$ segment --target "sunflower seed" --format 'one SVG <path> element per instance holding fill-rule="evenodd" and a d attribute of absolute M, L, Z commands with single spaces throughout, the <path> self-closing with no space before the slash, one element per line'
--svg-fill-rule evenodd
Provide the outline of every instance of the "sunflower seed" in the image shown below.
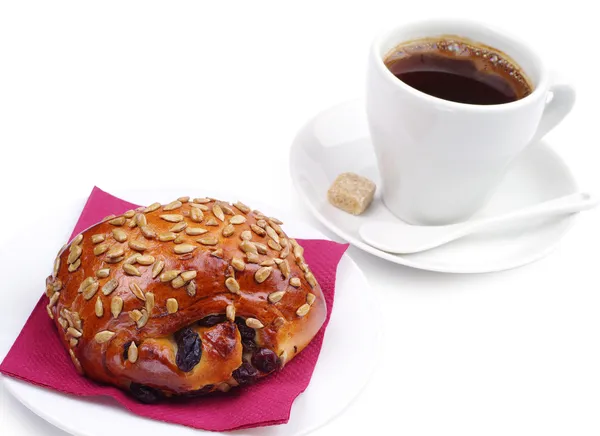
<path fill-rule="evenodd" d="M 284 247 L 280 253 L 280 258 L 284 259 L 289 255 L 290 251 L 289 245 L 288 245 Z"/>
<path fill-rule="evenodd" d="M 269 220 L 270 224 L 272 222 L 278 225 L 282 225 L 283 223 L 282 221 L 274 217 L 270 217 Z"/>
<path fill-rule="evenodd" d="M 192 271 L 186 271 L 181 273 L 180 275 L 181 277 L 184 281 L 186 283 L 195 278 L 196 278 L 197 274 L 197 271 Z"/>
<path fill-rule="evenodd" d="M 163 272 L 165 273 L 160 274 L 160 281 L 163 282 L 169 282 L 176 278 L 182 272 L 179 270 L 171 270 L 167 271 Z"/>
<path fill-rule="evenodd" d="M 58 321 L 59 323 L 63 329 L 64 330 L 66 330 L 68 328 L 68 324 L 66 320 L 64 318 L 60 317 L 59 316 Z"/>
<path fill-rule="evenodd" d="M 257 249 L 258 253 L 263 254 L 267 254 L 268 250 L 266 245 L 258 242 L 254 242 L 254 244 Z"/>
<path fill-rule="evenodd" d="M 67 262 L 69 264 L 71 264 L 78 260 L 82 253 L 82 249 L 81 246 L 77 245 L 76 246 L 72 246 L 72 249 L 68 257 Z"/>
<path fill-rule="evenodd" d="M 92 235 L 91 240 L 93 244 L 97 244 L 104 241 L 105 239 L 105 235 L 103 234 L 94 234 L 96 235 Z"/>
<path fill-rule="evenodd" d="M 232 259 L 231 264 L 235 270 L 239 271 L 243 271 L 245 268 L 245 264 L 243 260 L 237 257 Z"/>
<path fill-rule="evenodd" d="M 281 238 L 279 242 L 282 247 L 287 247 L 288 245 L 288 240 L 285 238 Z"/>
<path fill-rule="evenodd" d="M 291 286 L 295 287 L 299 287 L 301 286 L 301 282 L 299 278 L 295 277 L 292 277 L 289 282 Z"/>
<path fill-rule="evenodd" d="M 101 244 L 94 247 L 93 252 L 96 256 L 98 256 L 104 253 L 109 249 L 109 245 L 107 244 Z"/>
<path fill-rule="evenodd" d="M 212 208 L 212 211 L 215 217 L 219 219 L 220 221 L 224 221 L 225 219 L 224 213 L 220 205 L 215 203 Z"/>
<path fill-rule="evenodd" d="M 142 317 L 138 320 L 137 325 L 139 329 L 140 329 L 146 325 L 150 316 L 146 310 L 147 309 L 142 309 Z"/>
<path fill-rule="evenodd" d="M 127 223 L 127 227 L 131 229 L 132 229 L 138 226 L 134 219 L 130 219 Z"/>
<path fill-rule="evenodd" d="M 227 319 L 231 322 L 234 322 L 236 313 L 235 307 L 233 304 L 229 304 L 226 308 L 226 315 Z"/>
<path fill-rule="evenodd" d="M 267 226 L 266 228 L 266 232 L 269 237 L 279 244 L 280 241 L 277 233 L 271 226 Z"/>
<path fill-rule="evenodd" d="M 155 298 L 154 293 L 148 291 L 145 295 L 146 301 L 145 305 L 146 309 L 149 314 L 151 313 L 155 305 Z"/>
<path fill-rule="evenodd" d="M 184 218 L 183 215 L 179 214 L 163 214 L 159 216 L 161 217 L 160 218 L 168 222 L 175 223 L 181 222 Z"/>
<path fill-rule="evenodd" d="M 272 323 L 273 328 L 277 329 L 284 325 L 286 321 L 285 318 L 281 317 L 277 317 Z"/>
<path fill-rule="evenodd" d="M 102 288 L 102 292 L 104 295 L 108 295 L 112 293 L 118 286 L 118 284 L 119 284 L 117 279 L 113 278 L 106 282 Z"/>
<path fill-rule="evenodd" d="M 146 225 L 142 226 L 141 225 L 140 229 L 143 235 L 146 239 L 151 239 L 156 238 L 156 232 L 150 227 Z"/>
<path fill-rule="evenodd" d="M 60 292 L 55 292 L 50 299 L 48 306 L 50 307 L 54 307 L 56 304 L 60 296 Z"/>
<path fill-rule="evenodd" d="M 181 196 L 183 197 L 179 197 L 177 200 L 183 203 L 188 203 L 190 199 L 190 197 L 188 196 Z"/>
<path fill-rule="evenodd" d="M 75 338 L 79 338 L 82 336 L 82 332 L 72 327 L 69 327 L 67 330 L 67 335 L 68 335 Z"/>
<path fill-rule="evenodd" d="M 136 224 L 141 228 L 142 227 L 147 225 L 147 219 L 145 215 L 141 213 L 137 213 L 139 214 L 136 214 L 134 219 Z"/>
<path fill-rule="evenodd" d="M 185 282 L 180 276 L 177 277 L 171 281 L 171 284 L 174 289 L 178 289 L 184 286 L 185 286 Z"/>
<path fill-rule="evenodd" d="M 190 253 L 196 249 L 197 247 L 193 245 L 189 244 L 178 244 L 180 245 L 175 245 L 174 250 L 175 254 L 183 254 Z"/>
<path fill-rule="evenodd" d="M 109 224 L 116 226 L 121 226 L 124 224 L 125 224 L 126 219 L 124 216 L 120 216 L 109 221 Z"/>
<path fill-rule="evenodd" d="M 86 288 L 92 284 L 93 283 L 97 281 L 98 280 L 94 277 L 87 277 L 87 278 L 83 280 L 79 287 L 78 292 L 78 293 L 82 293 L 84 290 Z"/>
<path fill-rule="evenodd" d="M 256 234 L 260 236 L 264 236 L 266 233 L 264 229 L 255 224 L 251 224 L 251 228 Z"/>
<path fill-rule="evenodd" d="M 279 263 L 279 267 L 285 279 L 286 279 L 289 277 L 290 273 L 290 268 L 289 264 L 287 260 L 286 260 L 280 264 Z"/>
<path fill-rule="evenodd" d="M 238 201 L 232 205 L 243 213 L 246 214 L 250 212 L 250 208 L 244 204 Z"/>
<path fill-rule="evenodd" d="M 134 265 L 125 263 L 123 266 L 124 273 L 131 276 L 141 276 L 141 273 Z"/>
<path fill-rule="evenodd" d="M 171 232 L 173 232 L 178 233 L 182 231 L 187 227 L 187 223 L 184 221 L 182 221 L 172 226 L 169 230 Z"/>
<path fill-rule="evenodd" d="M 260 259 L 257 253 L 248 252 L 247 254 L 246 252 L 246 259 L 248 263 L 253 263 L 257 264 L 260 263 Z"/>
<path fill-rule="evenodd" d="M 217 226 L 219 225 L 217 221 L 212 217 L 205 222 L 206 227 L 207 226 Z"/>
<path fill-rule="evenodd" d="M 86 301 L 91 299 L 96 293 L 97 292 L 99 287 L 99 282 L 95 281 L 92 283 L 83 290 L 82 294 L 83 296 Z"/>
<path fill-rule="evenodd" d="M 260 263 L 260 266 L 271 266 L 275 265 L 275 263 L 273 259 L 269 258 Z"/>
<path fill-rule="evenodd" d="M 124 250 L 121 246 L 117 246 L 112 248 L 106 253 L 106 258 L 110 259 L 114 259 L 120 257 L 124 255 Z"/>
<path fill-rule="evenodd" d="M 190 203 L 190 207 L 199 209 L 206 212 L 207 211 L 209 211 L 209 207 L 204 204 L 202 204 Z"/>
<path fill-rule="evenodd" d="M 158 237 L 159 241 L 166 242 L 175 240 L 177 236 L 178 235 L 173 232 L 166 232 L 158 235 Z"/>
<path fill-rule="evenodd" d="M 95 340 L 97 343 L 102 344 L 109 341 L 115 334 L 116 333 L 106 330 L 100 332 L 95 335 Z"/>
<path fill-rule="evenodd" d="M 229 384 L 225 382 L 221 382 L 223 383 L 219 383 L 216 387 L 220 392 L 224 392 L 225 393 L 230 391 L 232 386 Z"/>
<path fill-rule="evenodd" d="M 256 329 L 262 329 L 264 326 L 258 319 L 254 318 L 247 318 L 246 321 L 246 325 L 251 328 Z"/>
<path fill-rule="evenodd" d="M 186 293 L 191 297 L 195 296 L 196 294 L 197 286 L 195 282 L 196 281 L 191 281 L 186 287 Z"/>
<path fill-rule="evenodd" d="M 139 240 L 130 240 L 128 244 L 131 249 L 138 251 L 144 251 L 149 248 L 148 247 L 145 243 Z"/>
<path fill-rule="evenodd" d="M 183 234 L 178 234 L 178 235 L 173 242 L 175 243 L 173 244 L 183 244 L 181 243 L 185 242 L 185 238 Z"/>
<path fill-rule="evenodd" d="M 137 259 L 142 255 L 139 253 L 134 253 L 125 259 L 124 262 L 126 264 L 133 264 L 137 262 Z"/>
<path fill-rule="evenodd" d="M 312 306 L 316 298 L 315 294 L 309 293 L 308 292 L 306 300 L 308 305 Z"/>
<path fill-rule="evenodd" d="M 242 215 L 233 215 L 235 216 L 231 217 L 229 221 L 231 224 L 238 225 L 242 224 L 246 222 L 246 218 Z"/>
<path fill-rule="evenodd" d="M 82 234 L 78 234 L 73 240 L 71 243 L 71 245 L 80 245 L 83 240 L 83 236 Z"/>
<path fill-rule="evenodd" d="M 261 267 L 256 271 L 255 276 L 255 280 L 259 283 L 263 283 L 270 275 L 272 271 L 272 267 Z"/>
<path fill-rule="evenodd" d="M 305 263 L 303 258 L 301 258 L 299 262 L 297 262 L 300 269 L 305 273 L 309 273 L 310 271 L 308 265 Z"/>
<path fill-rule="evenodd" d="M 243 240 L 240 244 L 240 249 L 246 253 L 252 253 L 257 254 L 258 252 L 257 248 L 255 244 L 249 241 L 245 240 Z"/>
<path fill-rule="evenodd" d="M 257 226 L 261 228 L 266 230 L 267 224 L 265 220 L 263 219 L 259 219 L 256 223 Z"/>
<path fill-rule="evenodd" d="M 69 344 L 70 348 L 75 348 L 78 344 L 78 339 L 74 338 L 72 338 L 69 340 Z"/>
<path fill-rule="evenodd" d="M 127 233 L 121 229 L 113 229 L 112 234 L 115 240 L 119 242 L 125 242 L 127 239 Z"/>
<path fill-rule="evenodd" d="M 257 210 L 253 210 L 253 212 L 257 219 L 266 219 L 266 216 L 261 211 Z"/>
<path fill-rule="evenodd" d="M 81 331 L 82 329 L 82 323 L 78 312 L 72 310 L 71 315 L 73 322 L 73 326 L 77 329 Z"/>
<path fill-rule="evenodd" d="M 244 230 L 240 235 L 240 236 L 242 240 L 246 240 L 250 241 L 252 239 L 252 235 L 251 231 L 247 230 Z"/>
<path fill-rule="evenodd" d="M 270 294 L 269 293 L 268 300 L 272 303 L 276 303 L 280 301 L 283 297 L 285 293 L 285 291 L 278 291 Z"/>
<path fill-rule="evenodd" d="M 73 263 L 68 265 L 68 271 L 70 272 L 74 272 L 80 267 L 81 263 L 81 258 L 79 259 Z"/>
<path fill-rule="evenodd" d="M 235 215 L 235 211 L 231 208 L 229 204 L 224 203 L 220 203 L 221 208 L 226 215 L 230 215 L 231 216 Z"/>
<path fill-rule="evenodd" d="M 203 204 L 209 203 L 211 200 L 207 198 L 197 198 L 193 199 L 193 201 L 194 203 Z"/>
<path fill-rule="evenodd" d="M 296 244 L 297 245 L 294 245 L 293 253 L 296 258 L 299 258 L 303 256 L 304 250 L 300 245 Z"/>
<path fill-rule="evenodd" d="M 275 264 L 280 265 L 283 261 L 283 260 L 278 258 L 274 258 L 273 260 Z"/>
<path fill-rule="evenodd" d="M 121 256 L 116 258 L 110 259 L 105 259 L 105 262 L 111 264 L 115 264 L 119 263 L 124 260 L 124 256 Z"/>
<path fill-rule="evenodd" d="M 143 316 L 141 311 L 136 309 L 135 309 L 130 312 L 129 311 L 129 316 L 133 321 L 137 323 L 141 318 Z"/>
<path fill-rule="evenodd" d="M 129 285 L 129 288 L 134 295 L 139 299 L 143 301 L 147 300 L 146 299 L 144 293 L 139 285 L 135 282 L 131 282 Z"/>
<path fill-rule="evenodd" d="M 79 361 L 75 355 L 72 349 L 69 349 L 69 353 L 72 361 L 76 369 L 79 374 L 83 375 L 83 370 Z"/>
<path fill-rule="evenodd" d="M 144 209 L 143 212 L 146 213 L 152 212 L 160 208 L 161 204 L 157 202 L 156 202 L 154 203 L 153 203 Z"/>
<path fill-rule="evenodd" d="M 283 368 L 286 364 L 288 360 L 288 354 L 286 350 L 283 350 L 279 356 L 281 368 Z"/>
<path fill-rule="evenodd" d="M 305 277 L 308 282 L 313 289 L 317 284 L 316 280 L 314 276 L 311 272 L 306 272 L 305 275 Z"/>
<path fill-rule="evenodd" d="M 202 210 L 198 208 L 192 207 L 190 210 L 190 219 L 194 222 L 199 223 L 203 220 L 204 216 Z"/>
<path fill-rule="evenodd" d="M 303 317 L 304 316 L 308 313 L 310 309 L 310 305 L 308 304 L 303 304 L 297 309 L 296 313 L 299 317 Z"/>
<path fill-rule="evenodd" d="M 207 231 L 207 230 L 202 228 L 196 227 L 188 227 L 184 230 L 187 235 L 194 236 L 200 235 L 208 232 Z"/>
<path fill-rule="evenodd" d="M 203 245 L 213 246 L 218 244 L 218 239 L 216 236 L 210 235 L 208 236 L 206 236 L 197 240 L 197 242 Z"/>
<path fill-rule="evenodd" d="M 224 227 L 222 231 L 222 235 L 225 237 L 229 237 L 229 236 L 233 235 L 233 234 L 235 230 L 234 226 L 232 224 L 228 224 L 228 225 Z"/>
<path fill-rule="evenodd" d="M 178 310 L 178 301 L 174 298 L 168 298 L 166 302 L 166 304 L 167 312 L 170 314 L 176 313 Z"/>
<path fill-rule="evenodd" d="M 168 204 L 163 207 L 163 211 L 169 211 L 177 209 L 181 207 L 182 206 L 182 202 L 178 200 L 177 200 Z"/>
<path fill-rule="evenodd" d="M 152 270 L 152 277 L 153 279 L 157 277 L 162 271 L 165 265 L 164 262 L 165 261 L 159 260 L 153 265 Z"/>
<path fill-rule="evenodd" d="M 146 266 L 152 265 L 155 262 L 155 258 L 153 256 L 149 255 L 139 255 L 138 253 L 138 256 L 136 260 L 138 264 Z"/>
<path fill-rule="evenodd" d="M 271 227 L 276 231 L 280 238 L 281 237 L 285 237 L 285 233 L 283 231 L 280 226 L 273 222 L 270 222 Z"/>
<path fill-rule="evenodd" d="M 131 364 L 136 363 L 136 362 L 138 358 L 138 349 L 136 343 L 132 341 L 128 349 L 127 355 L 127 359 Z"/>
<path fill-rule="evenodd" d="M 279 251 L 283 250 L 279 243 L 272 239 L 269 239 L 267 245 L 274 250 Z"/>
<path fill-rule="evenodd" d="M 123 308 L 123 300 L 120 296 L 116 296 L 111 299 L 111 312 L 112 316 L 116 319 L 120 314 Z"/>
<path fill-rule="evenodd" d="M 108 277 L 110 273 L 110 269 L 108 268 L 104 268 L 96 271 L 96 277 L 99 278 L 104 278 Z"/>
<path fill-rule="evenodd" d="M 237 282 L 235 278 L 231 277 L 230 277 L 225 280 L 225 285 L 229 291 L 235 294 L 239 294 L 240 288 L 239 283 Z"/>
<path fill-rule="evenodd" d="M 128 210 L 122 215 L 126 218 L 131 218 L 135 215 L 135 211 L 133 210 Z"/>
<path fill-rule="evenodd" d="M 107 216 L 103 218 L 102 222 L 108 221 L 109 220 L 115 218 L 115 215 L 113 214 L 109 215 L 107 215 Z"/>
<path fill-rule="evenodd" d="M 103 305 L 101 300 L 99 296 L 98 295 L 95 305 L 95 312 L 96 316 L 100 318 L 103 316 L 104 312 Z"/>

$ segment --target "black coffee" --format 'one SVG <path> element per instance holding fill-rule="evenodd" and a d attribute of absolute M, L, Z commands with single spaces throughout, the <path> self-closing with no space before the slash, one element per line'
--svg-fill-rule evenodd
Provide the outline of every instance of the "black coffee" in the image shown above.
<path fill-rule="evenodd" d="M 396 77 L 408 85 L 429 95 L 450 101 L 478 105 L 490 105 L 508 103 L 521 99 L 530 94 L 533 89 L 525 75 L 515 63 L 499 51 L 454 37 L 435 39 L 422 39 L 399 45 L 385 59 L 386 66 Z"/>

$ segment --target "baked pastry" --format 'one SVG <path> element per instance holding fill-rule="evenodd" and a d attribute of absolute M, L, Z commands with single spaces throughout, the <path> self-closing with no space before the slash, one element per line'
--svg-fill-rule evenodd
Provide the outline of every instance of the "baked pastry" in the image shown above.
<path fill-rule="evenodd" d="M 239 203 L 233 205 L 212 199 L 183 197 L 166 205 L 154 204 L 109 217 L 75 237 L 71 243 L 60 251 L 55 261 L 53 274 L 46 279 L 47 313 L 54 320 L 63 343 L 78 371 L 91 379 L 121 387 L 143 402 L 152 402 L 175 395 L 198 395 L 217 391 L 228 391 L 232 386 L 245 385 L 280 369 L 307 345 L 322 326 L 326 316 L 326 305 L 320 288 L 304 259 L 302 247 L 282 231 L 279 221 Z"/>

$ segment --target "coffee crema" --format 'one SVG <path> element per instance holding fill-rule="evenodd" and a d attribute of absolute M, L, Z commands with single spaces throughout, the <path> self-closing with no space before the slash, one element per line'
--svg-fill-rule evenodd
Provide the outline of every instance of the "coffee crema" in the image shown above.
<path fill-rule="evenodd" d="M 508 103 L 522 99 L 533 91 L 532 85 L 519 66 L 501 51 L 457 37 L 446 37 L 419 39 L 401 44 L 388 53 L 384 60 L 385 65 L 399 80 L 420 91 L 435 97 L 455 102 L 477 105 L 492 105 Z"/>

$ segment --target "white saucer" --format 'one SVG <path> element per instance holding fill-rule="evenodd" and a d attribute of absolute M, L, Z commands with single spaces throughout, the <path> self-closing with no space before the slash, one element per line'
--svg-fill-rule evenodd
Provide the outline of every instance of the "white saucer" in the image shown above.
<path fill-rule="evenodd" d="M 517 267 L 542 258 L 554 248 L 573 223 L 575 215 L 566 216 L 533 222 L 496 231 L 476 234 L 425 252 L 405 255 L 390 254 L 372 247 L 363 242 L 358 233 L 359 226 L 367 220 L 378 219 L 388 221 L 397 219 L 387 209 L 378 195 L 368 210 L 362 216 L 353 216 L 331 206 L 327 201 L 326 192 L 337 175 L 349 171 L 368 177 L 380 187 L 380 180 L 368 132 L 363 100 L 356 100 L 338 105 L 319 114 L 305 125 L 296 136 L 291 149 L 290 166 L 293 183 L 309 209 L 329 229 L 355 246 L 374 255 L 399 264 L 422 269 L 444 272 L 471 273 L 498 271 Z M 576 183 L 569 169 L 559 156 L 542 142 L 529 147 L 515 162 L 489 203 L 477 216 L 491 216 L 541 202 L 577 191 Z"/>
<path fill-rule="evenodd" d="M 356 313 L 368 312 L 377 319 L 379 312 L 375 293 L 370 287 L 361 271 L 353 260 L 345 253 L 339 264 L 337 274 L 335 304 L 325 336 L 321 352 L 309 386 L 295 401 L 288 424 L 234 431 L 235 436 L 287 436 L 304 435 L 324 425 L 342 413 L 365 387 L 373 372 L 380 352 L 380 332 L 373 333 L 373 328 L 366 329 L 354 320 Z M 79 436 L 95 436 L 136 434 L 150 436 L 168 435 L 175 436 L 211 435 L 224 434 L 198 430 L 139 417 L 105 398 L 82 398 L 66 395 L 7 377 L 0 377 L 6 388 L 25 406 L 45 420 L 68 433 Z M 7 244 L 12 250 L 0 250 L 0 263 L 12 265 L 13 273 L 3 286 L 20 291 L 6 296 L 10 308 L 20 303 L 19 295 L 26 293 L 43 294 L 43 280 L 55 251 L 65 241 L 40 238 L 34 232 L 19 238 L 30 238 L 29 243 L 21 239 L 19 244 Z M 119 197 L 138 204 L 149 204 L 155 201 L 166 203 L 182 195 L 198 197 L 207 196 L 233 201 L 238 197 L 206 190 L 180 189 L 165 190 L 110 192 Z M 252 199 L 241 197 L 241 201 L 283 220 L 285 232 L 298 238 L 327 239 L 321 232 L 305 224 L 294 222 L 281 211 Z M 64 235 L 70 234 L 71 218 L 78 216 L 86 200 L 82 199 L 73 203 L 73 210 L 64 210 L 58 218 L 65 223 Z M 25 255 L 29 245 L 34 243 L 41 253 L 48 252 L 48 257 L 38 256 L 35 264 L 15 263 L 14 259 Z M 361 344 L 361 355 L 371 357 L 346 359 L 340 356 L 354 356 L 357 342 Z M 6 333 L 5 318 L 0 317 L 0 329 Z M 18 334 L 15 330 L 14 335 L 6 334 L 2 337 L 12 340 Z M 0 344 L 0 349 L 9 349 L 10 344 Z"/>

